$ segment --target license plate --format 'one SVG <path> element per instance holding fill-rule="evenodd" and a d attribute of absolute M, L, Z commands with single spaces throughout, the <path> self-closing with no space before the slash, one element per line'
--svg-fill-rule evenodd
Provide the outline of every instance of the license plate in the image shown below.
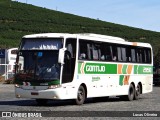
<path fill-rule="evenodd" d="M 39 93 L 37 92 L 31 92 L 31 95 L 39 95 Z"/>

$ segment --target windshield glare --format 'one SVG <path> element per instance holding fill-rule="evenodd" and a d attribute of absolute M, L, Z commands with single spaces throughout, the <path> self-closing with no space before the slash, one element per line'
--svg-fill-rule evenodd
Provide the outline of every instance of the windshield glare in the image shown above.
<path fill-rule="evenodd" d="M 24 38 L 22 42 L 22 44 L 21 49 L 24 50 L 57 50 L 61 48 L 62 48 L 62 40 L 63 42 L 62 38 L 47 38 L 49 39 L 45 38 L 46 39 L 38 38 Z"/>

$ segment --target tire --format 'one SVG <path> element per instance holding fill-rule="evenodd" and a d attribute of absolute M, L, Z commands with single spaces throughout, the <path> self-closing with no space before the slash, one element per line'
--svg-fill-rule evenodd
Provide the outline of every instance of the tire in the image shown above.
<path fill-rule="evenodd" d="M 135 89 L 133 85 L 134 84 L 130 84 L 129 91 L 128 89 L 128 94 L 127 98 L 129 98 L 126 100 L 131 101 L 134 99 L 135 93 Z"/>
<path fill-rule="evenodd" d="M 80 86 L 77 93 L 77 99 L 75 101 L 77 105 L 82 105 L 84 103 L 86 96 L 86 92 L 83 86 Z"/>
<path fill-rule="evenodd" d="M 123 100 L 132 101 L 134 99 L 135 95 L 135 89 L 133 85 L 134 84 L 130 84 L 128 91 L 128 95 L 121 96 L 119 97 Z"/>
<path fill-rule="evenodd" d="M 43 105 L 47 105 L 48 100 L 46 99 L 36 99 L 37 104 L 41 106 Z"/>
<path fill-rule="evenodd" d="M 134 99 L 137 100 L 139 99 L 141 92 L 141 86 L 138 84 L 135 90 L 135 94 Z"/>

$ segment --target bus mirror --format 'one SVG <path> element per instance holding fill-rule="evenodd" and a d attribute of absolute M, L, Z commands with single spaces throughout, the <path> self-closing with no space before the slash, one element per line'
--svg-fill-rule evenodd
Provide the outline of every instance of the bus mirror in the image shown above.
<path fill-rule="evenodd" d="M 65 55 L 66 48 L 62 48 L 60 49 L 59 50 L 58 63 L 64 64 L 64 53 Z"/>

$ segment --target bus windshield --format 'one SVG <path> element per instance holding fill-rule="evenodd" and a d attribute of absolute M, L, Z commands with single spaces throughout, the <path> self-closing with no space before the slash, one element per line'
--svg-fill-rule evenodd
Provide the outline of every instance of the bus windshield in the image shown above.
<path fill-rule="evenodd" d="M 16 62 L 16 79 L 24 81 L 40 80 L 47 81 L 45 80 L 49 81 L 60 80 L 60 65 L 58 62 L 58 57 L 59 49 L 62 48 L 62 39 L 38 39 L 30 39 L 26 38 L 28 39 L 23 39 L 22 44 L 20 47 L 20 50 L 19 50 Z M 22 67 L 21 64 L 23 64 L 24 65 Z M 23 59 L 23 63 L 22 62 Z"/>
<path fill-rule="evenodd" d="M 34 51 L 24 50 L 19 52 L 19 60 L 23 58 L 24 59 L 24 63 L 23 68 L 19 68 L 18 73 L 22 75 L 23 73 L 23 79 L 28 80 L 59 80 L 60 78 L 60 65 L 58 63 L 58 50 L 54 50 L 38 51 L 32 50 Z M 20 66 L 21 65 L 17 66 L 20 67 Z"/>

